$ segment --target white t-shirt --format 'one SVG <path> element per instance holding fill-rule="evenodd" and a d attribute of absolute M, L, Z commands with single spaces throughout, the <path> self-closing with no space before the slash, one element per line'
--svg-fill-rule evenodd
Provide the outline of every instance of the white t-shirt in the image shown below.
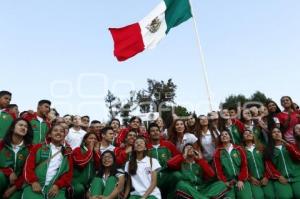
<path fill-rule="evenodd" d="M 71 128 L 68 133 L 65 140 L 66 140 L 66 141 L 70 146 L 73 149 L 80 146 L 83 138 L 86 133 L 87 132 L 81 129 L 78 131 L 73 128 Z"/>
<path fill-rule="evenodd" d="M 189 143 L 189 144 L 193 144 L 196 143 L 198 139 L 194 134 L 190 133 L 185 133 L 184 135 L 181 144 L 179 141 L 176 145 L 177 149 L 181 152 L 182 151 L 184 146 Z"/>
<path fill-rule="evenodd" d="M 130 193 L 132 195 L 143 196 L 147 189 L 150 187 L 151 183 L 151 172 L 154 171 L 158 171 L 161 167 L 157 159 L 153 158 L 152 159 L 152 166 L 151 168 L 150 157 L 146 156 L 145 158 L 139 161 L 137 159 L 137 171 L 135 175 L 131 176 L 131 183 L 135 190 Z M 157 186 L 155 188 L 150 195 L 154 196 L 158 199 L 161 199 L 161 195 L 160 191 Z M 128 169 L 129 165 L 129 162 L 126 162 L 125 168 L 125 172 L 129 173 Z"/>
<path fill-rule="evenodd" d="M 55 154 L 59 151 L 61 151 L 61 146 L 59 147 L 57 147 L 51 143 L 50 142 L 51 152 L 51 156 L 55 156 L 50 160 L 46 175 L 46 178 L 45 185 L 49 185 L 51 181 L 58 171 L 58 170 L 61 165 L 63 158 L 63 157 L 62 153 L 58 153 L 57 155 Z"/>
<path fill-rule="evenodd" d="M 201 140 L 201 144 L 203 148 L 203 154 L 205 158 L 206 159 L 208 160 L 212 160 L 213 154 L 214 156 L 215 149 L 215 145 L 214 145 L 211 132 L 208 129 L 207 133 L 202 135 Z"/>
<path fill-rule="evenodd" d="M 100 146 L 100 150 L 101 154 L 106 151 L 108 151 L 106 150 L 114 152 L 115 146 L 114 146 L 110 144 L 108 147 L 104 147 Z"/>

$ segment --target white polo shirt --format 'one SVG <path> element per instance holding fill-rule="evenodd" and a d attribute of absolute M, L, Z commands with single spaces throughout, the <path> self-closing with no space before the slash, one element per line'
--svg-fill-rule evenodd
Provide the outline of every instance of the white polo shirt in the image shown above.
<path fill-rule="evenodd" d="M 72 149 L 73 149 L 80 146 L 83 138 L 86 133 L 87 132 L 81 129 L 78 131 L 73 128 L 71 128 L 68 133 L 65 139 L 68 144 L 69 144 Z"/>
<path fill-rule="evenodd" d="M 150 157 L 146 156 L 145 158 L 139 161 L 137 159 L 137 171 L 135 175 L 131 176 L 131 183 L 135 190 L 130 193 L 131 195 L 142 196 L 145 194 L 146 190 L 150 187 L 151 183 L 151 172 L 154 171 L 158 171 L 161 167 L 157 159 L 153 158 L 152 159 L 152 168 L 150 162 Z M 161 199 L 161 195 L 160 191 L 157 186 L 155 188 L 150 195 L 154 196 L 158 199 Z M 129 162 L 126 162 L 125 168 L 125 172 L 129 174 L 128 168 Z"/>

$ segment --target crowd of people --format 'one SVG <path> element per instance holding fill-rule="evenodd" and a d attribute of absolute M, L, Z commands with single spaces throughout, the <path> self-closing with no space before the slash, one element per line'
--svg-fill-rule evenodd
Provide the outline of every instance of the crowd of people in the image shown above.
<path fill-rule="evenodd" d="M 275 102 L 270 100 L 264 105 L 252 105 L 241 109 L 234 107 L 226 108 L 203 115 L 192 114 L 184 119 L 174 115 L 172 125 L 167 128 L 163 119 L 159 116 L 146 127 L 138 116 L 132 116 L 127 125 L 122 125 L 118 119 L 114 118 L 106 123 L 96 120 L 90 121 L 89 116 L 69 115 L 60 116 L 56 109 L 51 108 L 51 100 L 39 100 L 36 111 L 29 110 L 19 113 L 17 104 L 10 104 L 12 94 L 8 91 L 0 91 L 0 199 L 115 199 L 120 198 L 141 199 L 182 198 L 207 199 L 211 198 L 238 199 L 300 199 L 300 109 L 289 96 L 284 96 L 280 99 L 282 110 Z"/>

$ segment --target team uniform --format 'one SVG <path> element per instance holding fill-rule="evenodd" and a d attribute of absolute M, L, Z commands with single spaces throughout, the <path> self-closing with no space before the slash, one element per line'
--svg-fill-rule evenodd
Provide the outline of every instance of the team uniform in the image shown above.
<path fill-rule="evenodd" d="M 225 196 L 232 199 L 238 198 L 239 199 L 247 199 L 252 198 L 252 194 L 250 185 L 248 181 L 247 182 L 248 176 L 247 158 L 244 149 L 240 146 L 231 144 L 228 151 L 224 148 L 221 147 L 217 148 L 214 157 L 214 161 L 217 175 L 218 179 L 224 182 L 237 181 L 242 181 L 244 184 L 244 188 L 240 191 L 235 185 Z"/>
<path fill-rule="evenodd" d="M 70 145 L 73 150 L 78 147 L 80 147 L 81 144 L 84 136 L 87 132 L 82 129 L 81 129 L 78 131 L 73 128 L 70 128 L 70 129 L 65 139 L 68 144 Z"/>
<path fill-rule="evenodd" d="M 4 192 L 8 187 L 10 183 L 9 180 L 9 176 L 14 172 L 18 177 L 14 184 L 16 186 L 17 190 L 17 191 L 10 196 L 10 199 L 20 199 L 22 193 L 21 189 L 24 182 L 24 179 L 22 175 L 25 162 L 27 155 L 28 157 L 29 151 L 31 146 L 24 146 L 23 142 L 16 146 L 10 144 L 6 144 L 4 141 L 0 141 L 0 194 L 0 198 L 2 199 L 3 194 Z"/>
<path fill-rule="evenodd" d="M 154 171 L 158 171 L 161 167 L 159 163 L 155 158 L 151 158 L 147 156 L 145 156 L 141 161 L 137 160 L 137 170 L 135 175 L 131 176 L 130 177 L 132 186 L 135 190 L 130 193 L 130 195 L 129 199 L 138 199 L 142 197 L 151 184 L 151 173 Z M 152 192 L 147 198 L 148 199 L 161 199 L 161 195 L 160 191 L 157 186 Z M 125 166 L 125 172 L 129 174 L 130 175 L 128 170 L 129 166 L 129 162 L 127 162 Z"/>
<path fill-rule="evenodd" d="M 253 145 L 253 146 L 244 148 L 246 149 L 246 153 L 248 165 L 249 173 L 249 178 L 252 176 L 258 180 L 262 180 L 265 177 L 269 179 L 270 177 L 266 169 L 265 168 L 265 163 L 263 159 L 263 155 L 261 151 L 259 150 Z M 257 186 L 251 183 L 250 182 L 252 192 L 254 199 L 259 199 L 263 198 L 268 199 L 274 199 L 275 197 L 273 185 L 272 181 L 269 181 L 267 185 L 265 186 Z"/>
<path fill-rule="evenodd" d="M 175 145 L 172 143 L 168 141 L 160 140 L 160 142 L 158 145 L 154 145 L 150 142 L 147 147 L 148 147 L 149 155 L 153 158 L 157 159 L 159 162 L 162 168 L 158 173 L 157 176 L 157 184 L 159 188 L 163 191 L 167 191 L 165 192 L 168 193 L 169 197 L 172 197 L 173 194 L 175 194 L 173 187 L 174 189 L 174 187 L 181 177 L 181 173 L 179 172 L 173 171 L 167 168 L 167 161 L 171 158 L 179 154 L 180 154 Z"/>
<path fill-rule="evenodd" d="M 72 185 L 74 192 L 74 198 L 76 199 L 80 199 L 84 198 L 85 193 L 88 189 L 90 187 L 88 187 L 94 177 L 96 173 L 96 169 L 98 169 L 100 164 L 100 152 L 95 152 L 92 150 L 84 146 L 80 146 L 82 147 L 75 148 L 72 153 L 74 170 L 73 173 Z"/>
<path fill-rule="evenodd" d="M 285 140 L 289 141 L 290 142 L 295 143 L 295 141 L 293 135 L 293 129 L 295 125 L 300 123 L 300 118 L 298 118 L 298 114 L 300 114 L 300 112 L 299 111 L 295 111 L 291 113 L 290 114 L 290 120 L 289 118 L 289 114 L 286 112 L 281 112 L 276 115 L 277 118 L 279 119 L 281 127 L 285 127 L 285 129 L 283 133 Z M 286 121 L 290 121 L 289 122 L 286 127 L 285 125 L 286 125 Z"/>
<path fill-rule="evenodd" d="M 32 114 L 28 113 L 26 114 L 25 114 L 23 118 L 29 122 L 30 122 L 31 125 L 33 130 L 33 144 L 37 144 L 40 143 L 45 142 L 46 134 L 48 131 L 50 127 L 50 123 L 45 119 L 38 116 L 37 113 Z"/>
<path fill-rule="evenodd" d="M 125 138 L 126 140 L 127 135 L 130 131 L 134 131 L 131 127 L 127 127 L 129 128 L 125 128 L 121 129 L 114 143 L 116 147 L 120 146 L 123 142 L 124 144 Z M 138 136 L 141 136 L 147 139 L 148 139 L 148 135 L 147 132 L 141 132 L 139 129 L 137 132 L 135 131 L 136 132 Z"/>
<path fill-rule="evenodd" d="M 242 136 L 241 136 L 245 129 L 245 127 L 243 123 L 242 123 L 237 119 L 231 119 L 232 123 L 231 125 L 227 127 L 229 129 L 229 133 L 231 137 L 232 143 L 237 145 L 241 145 L 242 141 Z"/>
<path fill-rule="evenodd" d="M 113 192 L 116 187 L 120 177 L 125 175 L 124 170 L 123 172 L 120 168 L 115 175 L 108 176 L 96 177 L 94 178 L 90 186 L 90 195 L 93 196 L 103 196 L 107 197 L 108 196 Z"/>
<path fill-rule="evenodd" d="M 55 146 L 51 143 L 36 144 L 31 150 L 24 167 L 24 176 L 26 183 L 24 188 L 22 197 L 27 199 L 48 199 L 48 194 L 49 190 L 55 183 L 59 188 L 59 193 L 52 199 L 65 199 L 65 192 L 66 188 L 70 186 L 72 178 L 73 172 L 73 166 L 72 161 L 71 150 L 68 146 L 64 149 Z M 42 193 L 33 192 L 31 184 L 38 181 L 42 188 Z"/>
<path fill-rule="evenodd" d="M 168 167 L 176 170 L 180 170 L 182 177 L 181 181 L 176 184 L 176 190 L 177 196 L 184 197 L 182 198 L 207 199 L 222 195 L 226 190 L 225 184 L 221 181 L 213 182 L 208 184 L 207 180 L 213 178 L 215 175 L 214 171 L 205 159 L 194 160 L 191 164 L 184 161 L 183 155 L 179 154 L 168 161 Z"/>
<path fill-rule="evenodd" d="M 1 110 L 0 111 L 0 140 L 4 138 L 6 134 L 8 129 L 12 123 L 16 118 L 15 114 L 9 113 L 8 109 L 3 109 Z"/>
<path fill-rule="evenodd" d="M 290 182 L 287 184 L 281 184 L 278 180 L 274 182 L 274 187 L 276 196 L 281 199 L 300 198 L 300 163 L 293 160 L 293 156 L 297 155 L 297 151 L 293 151 L 290 147 L 289 151 L 285 146 L 281 145 L 279 146 L 275 146 L 273 155 L 271 158 L 272 162 L 275 167 L 275 169 L 271 169 L 271 172 L 275 178 L 279 178 L 279 176 L 284 176 Z"/>

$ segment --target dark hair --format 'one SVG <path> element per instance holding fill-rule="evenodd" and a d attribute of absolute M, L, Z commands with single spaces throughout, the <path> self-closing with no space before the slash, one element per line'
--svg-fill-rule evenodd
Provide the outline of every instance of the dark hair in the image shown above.
<path fill-rule="evenodd" d="M 186 147 L 188 146 L 192 146 L 193 148 L 193 144 L 189 143 L 188 143 L 186 144 L 185 144 L 182 150 L 182 155 L 184 152 Z"/>
<path fill-rule="evenodd" d="M 141 124 L 142 122 L 141 118 L 137 116 L 134 116 L 130 118 L 129 123 L 131 123 L 136 119 L 138 119 Z"/>
<path fill-rule="evenodd" d="M 19 106 L 16 104 L 9 104 L 7 108 L 11 109 L 17 107 Z"/>
<path fill-rule="evenodd" d="M 6 95 L 12 96 L 11 92 L 3 90 L 4 91 L 0 91 L 0 98 Z"/>
<path fill-rule="evenodd" d="M 150 135 L 150 129 L 154 127 L 158 128 L 159 130 L 159 126 L 155 123 L 150 123 L 147 130 L 149 131 L 147 131 Z"/>
<path fill-rule="evenodd" d="M 89 132 L 85 134 L 82 140 L 81 145 L 83 146 L 84 145 L 87 138 L 91 135 L 95 135 L 97 140 L 99 141 L 97 135 L 96 134 L 92 132 Z"/>
<path fill-rule="evenodd" d="M 81 119 L 84 118 L 88 118 L 86 119 L 90 120 L 90 117 L 86 115 L 85 115 L 81 117 Z"/>
<path fill-rule="evenodd" d="M 220 133 L 218 137 L 218 142 L 219 144 L 223 144 L 221 140 L 222 133 L 225 131 L 225 133 L 226 131 L 229 136 L 230 138 L 230 143 L 232 143 L 232 138 L 230 132 L 231 131 L 227 128 L 224 128 L 221 132 L 220 130 Z"/>
<path fill-rule="evenodd" d="M 184 133 L 187 131 L 187 128 L 185 124 L 184 120 L 180 119 L 176 119 L 173 123 L 171 127 L 169 132 L 168 133 L 169 139 L 172 143 L 176 145 L 176 144 L 178 140 L 178 136 L 176 130 L 176 124 L 178 121 L 182 121 L 184 125 L 185 128 Z"/>
<path fill-rule="evenodd" d="M 112 118 L 110 122 L 109 123 L 110 127 L 113 121 L 117 121 L 119 124 L 120 127 L 120 123 L 121 124 L 119 119 L 115 118 Z"/>
<path fill-rule="evenodd" d="M 105 127 L 101 130 L 101 134 L 106 134 L 108 132 L 106 131 L 112 130 L 113 131 L 112 127 Z"/>
<path fill-rule="evenodd" d="M 42 106 L 43 104 L 47 104 L 51 106 L 51 101 L 43 99 L 44 100 L 40 100 L 38 103 L 38 106 Z"/>
<path fill-rule="evenodd" d="M 105 168 L 102 162 L 104 155 L 108 153 L 112 155 L 113 159 L 113 163 L 111 167 L 110 168 L 110 172 L 109 176 L 113 176 L 116 175 L 117 171 L 116 157 L 114 153 L 115 152 L 109 151 L 111 150 L 107 150 L 105 151 L 101 154 L 100 161 L 100 165 L 98 169 L 98 177 L 102 178 L 104 174 Z"/>
<path fill-rule="evenodd" d="M 265 151 L 264 152 L 264 159 L 267 160 L 271 160 L 271 157 L 275 156 L 274 155 L 275 142 L 272 136 L 272 132 L 275 128 L 276 129 L 280 130 L 281 134 L 283 132 L 281 132 L 280 128 L 276 127 L 275 127 L 271 129 L 270 133 L 268 133 L 268 144 Z"/>
<path fill-rule="evenodd" d="M 291 97 L 289 96 L 282 96 L 280 100 L 280 101 L 282 105 L 282 99 L 284 98 L 288 98 L 291 102 L 291 107 L 294 111 L 295 109 L 295 108 L 293 104 L 294 104 L 294 103 Z"/>
<path fill-rule="evenodd" d="M 25 146 L 26 145 L 30 145 L 32 144 L 33 136 L 33 130 L 31 124 L 26 120 L 22 118 L 17 118 L 17 119 L 13 121 L 13 122 L 10 126 L 6 133 L 5 137 L 3 138 L 4 142 L 5 143 L 9 146 L 12 141 L 12 135 L 13 135 L 16 124 L 20 121 L 24 121 L 26 122 L 28 127 L 27 129 L 27 133 L 23 138 Z"/>
<path fill-rule="evenodd" d="M 55 112 L 55 116 L 58 117 L 60 115 L 55 108 L 51 108 L 50 111 L 54 111 Z"/>
<path fill-rule="evenodd" d="M 67 114 L 62 117 L 64 118 L 70 116 L 72 119 L 72 115 L 68 114 Z"/>
<path fill-rule="evenodd" d="M 97 124 L 97 123 L 101 124 L 101 122 L 97 120 L 93 120 L 92 122 L 91 120 L 91 126 L 93 124 Z"/>
<path fill-rule="evenodd" d="M 130 175 L 135 175 L 137 171 L 137 162 L 136 157 L 137 159 L 137 154 L 133 146 L 133 152 L 132 150 L 131 156 L 129 161 L 128 170 Z M 140 139 L 144 140 L 146 146 L 147 143 L 144 137 L 140 136 L 139 135 L 136 139 L 136 140 Z M 144 157 L 148 154 L 148 150 L 146 149 L 143 154 L 143 158 Z M 151 159 L 151 156 L 150 157 Z"/>
<path fill-rule="evenodd" d="M 277 114 L 281 112 L 281 110 L 277 104 L 277 103 L 272 100 L 268 100 L 266 103 L 266 108 L 268 109 L 268 106 L 268 105 L 272 103 L 275 104 L 276 107 L 276 111 L 274 113 L 270 113 L 269 109 L 268 111 L 269 113 L 267 117 L 267 121 L 268 129 L 270 132 L 275 126 L 276 128 L 276 122 L 275 124 L 274 118 L 276 115 Z"/>

